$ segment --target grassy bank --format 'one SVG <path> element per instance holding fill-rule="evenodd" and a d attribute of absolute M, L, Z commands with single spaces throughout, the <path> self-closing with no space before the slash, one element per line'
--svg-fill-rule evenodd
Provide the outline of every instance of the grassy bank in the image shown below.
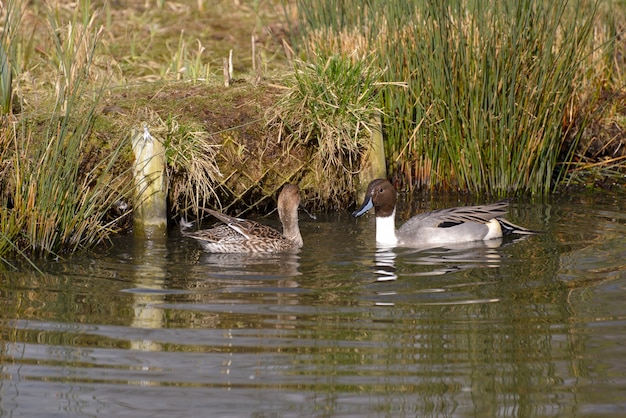
<path fill-rule="evenodd" d="M 383 88 L 382 95 L 386 148 L 390 171 L 398 184 L 436 189 L 449 189 L 502 195 L 520 192 L 545 193 L 557 189 L 582 159 L 577 147 L 586 127 L 601 114 L 590 112 L 607 104 L 600 99 L 622 89 L 620 54 L 614 36 L 620 29 L 615 3 L 585 1 L 535 1 L 482 3 L 469 1 L 437 2 L 411 2 L 396 0 L 355 5 L 327 0 L 298 0 L 296 25 L 302 35 L 299 49 L 307 56 L 315 56 L 320 51 L 362 51 L 383 73 L 383 82 L 406 83 L 404 88 Z M 606 160 L 606 167 L 624 163 L 622 151 Z M 620 140 L 613 139 L 613 150 L 618 149 Z"/>
<path fill-rule="evenodd" d="M 234 4 L 230 2 L 127 2 L 115 5 L 108 2 L 40 2 L 10 1 L 1 6 L 2 37 L 0 44 L 1 102 L 0 163 L 0 260 L 10 265 L 16 256 L 57 255 L 92 246 L 130 225 L 132 205 L 131 137 L 145 122 L 153 135 L 166 144 L 167 152 L 171 212 L 190 215 L 200 205 L 222 206 L 226 211 L 232 204 L 239 203 L 238 209 L 250 209 L 263 204 L 269 207 L 272 192 L 293 177 L 282 169 L 296 173 L 301 166 L 274 155 L 264 156 L 270 137 L 263 133 L 263 112 L 274 100 L 276 89 L 259 81 L 272 62 L 279 62 L 278 68 L 286 68 L 275 57 L 279 45 L 263 27 L 264 10 L 256 9 L 254 4 Z M 243 79 L 233 78 L 230 89 L 224 89 L 220 75 L 222 58 L 232 49 L 235 75 L 245 69 Z M 259 65 L 252 76 L 248 70 L 252 61 L 250 33 L 255 33 L 255 62 Z M 268 171 L 276 177 L 259 190 L 258 181 L 269 178 Z M 270 171 L 263 162 L 271 161 L 275 168 Z"/>
<path fill-rule="evenodd" d="M 30 2 L 13 0 L 2 4 L 0 50 L 0 258 L 9 263 L 17 255 L 58 254 L 92 246 L 129 227 L 132 207 L 130 138 L 144 123 L 167 148 L 170 217 L 196 217 L 198 205 L 217 207 L 232 213 L 273 209 L 273 197 L 285 182 L 299 182 L 308 204 L 320 209 L 343 209 L 354 201 L 355 181 L 373 124 L 381 114 L 390 175 L 399 186 L 508 194 L 526 191 L 543 194 L 568 181 L 584 182 L 624 171 L 624 96 L 620 95 L 623 51 L 611 41 L 620 29 L 620 8 L 594 9 L 592 4 L 518 2 L 511 10 L 496 2 L 496 9 L 474 8 L 474 2 L 454 2 L 444 9 L 429 1 L 418 7 L 398 0 L 366 3 L 372 7 L 325 0 L 211 1 L 82 1 L 76 4 L 62 1 Z M 223 62 L 232 55 L 232 77 L 225 88 Z"/>

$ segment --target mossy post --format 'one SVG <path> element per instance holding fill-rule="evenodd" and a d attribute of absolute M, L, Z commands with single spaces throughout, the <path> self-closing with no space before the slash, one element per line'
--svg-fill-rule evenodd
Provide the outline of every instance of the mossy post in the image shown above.
<path fill-rule="evenodd" d="M 138 133 L 133 136 L 132 145 L 135 159 L 134 164 L 135 195 L 134 214 L 134 227 L 135 233 L 149 238 L 156 234 L 161 235 L 166 234 L 167 218 L 167 209 L 166 205 L 167 191 L 167 185 L 165 167 L 166 162 L 165 149 L 162 143 L 151 135 L 145 124 L 142 133 Z"/>
<path fill-rule="evenodd" d="M 370 181 L 377 178 L 386 178 L 386 161 L 382 133 L 382 126 L 381 117 L 377 116 L 371 126 L 371 139 L 369 147 L 363 155 L 361 163 L 361 168 L 358 175 L 357 198 L 359 202 L 363 201 L 367 187 Z"/>

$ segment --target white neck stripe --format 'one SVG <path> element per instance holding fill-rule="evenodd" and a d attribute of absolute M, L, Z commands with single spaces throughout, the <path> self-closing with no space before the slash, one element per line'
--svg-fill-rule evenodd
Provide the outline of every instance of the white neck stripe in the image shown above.
<path fill-rule="evenodd" d="M 376 216 L 376 241 L 378 244 L 389 245 L 396 245 L 398 241 L 397 238 L 395 228 L 395 208 L 390 216 L 384 217 Z"/>

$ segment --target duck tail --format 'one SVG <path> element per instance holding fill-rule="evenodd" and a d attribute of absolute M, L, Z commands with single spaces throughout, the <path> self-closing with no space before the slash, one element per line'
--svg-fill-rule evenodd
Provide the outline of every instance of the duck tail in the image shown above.
<path fill-rule="evenodd" d="M 501 226 L 502 230 L 504 236 L 515 234 L 522 235 L 530 235 L 539 233 L 542 231 L 537 231 L 528 229 L 523 227 L 521 227 L 506 220 L 501 218 L 497 218 L 497 219 Z"/>

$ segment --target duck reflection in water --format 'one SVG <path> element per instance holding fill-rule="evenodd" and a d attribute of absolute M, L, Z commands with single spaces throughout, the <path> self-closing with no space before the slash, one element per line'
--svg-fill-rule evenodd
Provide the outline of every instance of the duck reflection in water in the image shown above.
<path fill-rule="evenodd" d="M 397 272 L 396 259 L 399 257 L 403 264 L 430 266 L 431 268 L 425 271 L 411 273 L 403 272 L 402 276 L 425 276 L 442 275 L 477 267 L 498 267 L 502 256 L 497 249 L 507 244 L 527 238 L 522 237 L 514 240 L 493 239 L 486 241 L 479 241 L 463 243 L 406 248 L 400 248 L 385 246 L 377 246 L 375 256 L 377 281 L 386 281 L 398 279 Z"/>

